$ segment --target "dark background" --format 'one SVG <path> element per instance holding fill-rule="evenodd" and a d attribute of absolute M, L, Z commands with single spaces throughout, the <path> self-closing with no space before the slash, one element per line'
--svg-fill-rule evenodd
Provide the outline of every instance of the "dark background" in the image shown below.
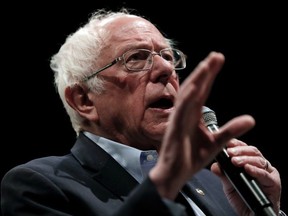
<path fill-rule="evenodd" d="M 14 2 L 2 6 L 2 12 L 6 14 L 1 23 L 1 54 L 2 78 L 1 93 L 2 129 L 1 162 L 1 178 L 6 171 L 14 166 L 37 157 L 49 155 L 60 155 L 68 152 L 75 139 L 75 134 L 53 85 L 53 75 L 49 67 L 49 59 L 59 48 L 64 41 L 67 35 L 75 31 L 78 27 L 86 22 L 90 14 L 98 8 L 118 9 L 123 6 L 136 9 L 140 13 L 148 18 L 170 37 L 179 41 L 178 47 L 188 55 L 188 68 L 183 73 L 183 79 L 211 50 L 222 51 L 226 57 L 226 64 L 216 80 L 206 105 L 216 112 L 219 125 L 240 114 L 251 114 L 256 120 L 256 127 L 242 137 L 244 141 L 259 148 L 265 156 L 280 172 L 283 186 L 282 209 L 287 212 L 288 194 L 287 190 L 288 174 L 285 162 L 287 139 L 287 124 L 285 119 L 288 57 L 287 52 L 287 24 L 288 16 L 287 7 L 274 1 L 269 3 L 228 3 L 203 1 L 201 4 L 180 0 L 172 2 L 140 1 L 112 1 L 106 0 L 105 3 L 79 1 L 75 3 L 68 2 L 30 3 L 21 4 Z"/>

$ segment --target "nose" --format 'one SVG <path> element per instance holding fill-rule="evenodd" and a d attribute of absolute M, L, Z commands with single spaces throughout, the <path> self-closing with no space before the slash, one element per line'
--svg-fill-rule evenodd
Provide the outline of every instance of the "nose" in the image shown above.
<path fill-rule="evenodd" d="M 166 84 L 171 77 L 173 78 L 174 77 L 176 78 L 177 76 L 173 66 L 170 62 L 166 61 L 165 59 L 161 57 L 161 55 L 157 53 L 153 53 L 153 65 L 151 69 L 151 78 L 153 82 L 161 82 L 164 84 Z"/>

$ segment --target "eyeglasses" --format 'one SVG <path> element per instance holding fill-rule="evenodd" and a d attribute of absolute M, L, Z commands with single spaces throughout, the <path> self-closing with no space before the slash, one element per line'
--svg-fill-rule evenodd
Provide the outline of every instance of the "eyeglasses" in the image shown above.
<path fill-rule="evenodd" d="M 171 64 L 174 68 L 174 70 L 178 70 L 185 69 L 186 67 L 186 58 L 185 54 L 181 51 L 177 49 L 171 48 L 164 48 L 166 49 L 162 49 L 159 53 L 150 51 L 151 50 L 143 49 L 136 49 L 130 50 L 126 52 L 119 57 L 116 58 L 110 63 L 83 79 L 83 81 L 87 81 L 102 71 L 112 66 L 118 62 L 122 60 L 123 60 L 125 66 L 127 70 L 135 72 L 140 71 L 147 71 L 151 69 L 153 65 L 153 56 L 158 55 Z"/>

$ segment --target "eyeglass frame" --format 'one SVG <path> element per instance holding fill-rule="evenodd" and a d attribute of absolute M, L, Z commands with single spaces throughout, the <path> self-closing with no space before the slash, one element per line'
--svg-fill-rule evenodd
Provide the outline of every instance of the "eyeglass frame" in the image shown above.
<path fill-rule="evenodd" d="M 124 64 L 127 70 L 132 71 L 147 71 L 151 69 L 154 63 L 153 57 L 156 55 L 158 55 L 165 60 L 167 60 L 162 57 L 161 52 L 164 50 L 170 50 L 175 51 L 179 53 L 182 60 L 184 60 L 184 67 L 182 68 L 174 68 L 174 70 L 181 70 L 186 68 L 186 56 L 181 50 L 174 48 L 165 48 L 157 52 L 146 49 L 133 49 L 136 50 L 140 50 L 149 51 L 151 56 L 152 56 L 152 61 L 151 66 L 150 68 L 142 69 L 129 69 L 126 65 L 125 54 L 126 54 L 132 50 L 129 50 L 124 53 L 120 56 L 114 59 L 114 60 L 103 67 L 94 72 L 90 75 L 84 78 L 82 81 L 85 82 L 97 75 L 97 74 L 110 67 L 114 65 L 118 62 L 122 60 L 124 60 Z"/>

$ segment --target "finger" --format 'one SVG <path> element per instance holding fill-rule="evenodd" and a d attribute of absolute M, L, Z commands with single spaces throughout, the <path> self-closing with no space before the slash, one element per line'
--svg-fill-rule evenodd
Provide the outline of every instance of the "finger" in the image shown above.
<path fill-rule="evenodd" d="M 258 168 L 262 170 L 264 170 L 270 173 L 271 172 L 273 171 L 273 168 L 269 161 L 262 156 L 249 156 L 243 155 L 245 156 L 235 156 L 231 157 L 231 162 L 236 166 L 241 167 L 246 165 L 250 165 Z"/>
<path fill-rule="evenodd" d="M 244 145 L 238 142 L 237 145 L 238 146 L 227 146 L 227 152 L 231 157 L 236 156 L 242 156 L 240 155 L 247 156 L 258 156 L 260 158 L 264 158 L 261 152 L 257 147 L 253 146 Z"/>
<path fill-rule="evenodd" d="M 269 161 L 267 160 L 265 160 L 264 170 L 267 170 L 265 171 L 270 172 L 271 170 L 271 165 Z"/>
<path fill-rule="evenodd" d="M 220 53 L 212 52 L 202 61 L 201 61 L 191 74 L 192 75 L 188 76 L 182 84 L 178 93 L 177 99 L 175 105 L 177 112 L 174 113 L 176 121 L 180 122 L 184 115 L 189 122 L 195 122 L 195 119 L 200 120 L 202 113 L 202 108 L 209 94 L 214 80 L 216 76 L 222 67 L 224 63 L 224 56 Z M 189 125 L 186 125 L 185 129 L 191 131 L 192 128 L 189 127 Z M 190 126 L 195 126 L 194 124 Z"/>
<path fill-rule="evenodd" d="M 243 115 L 241 116 L 235 117 L 235 118 L 231 120 L 221 127 L 220 127 L 218 131 L 214 133 L 214 137 L 217 144 L 222 145 L 226 144 L 229 141 L 235 137 L 238 137 L 244 134 L 255 126 L 255 121 L 253 117 L 249 115 Z"/>
<path fill-rule="evenodd" d="M 215 52 L 211 52 L 205 59 L 201 61 L 193 71 L 190 76 L 189 75 L 182 84 L 180 90 L 180 95 L 186 95 L 187 98 L 191 98 L 191 94 L 193 94 L 193 97 L 196 97 L 196 101 L 205 101 L 210 91 L 213 84 L 213 82 L 216 76 L 221 69 L 224 63 L 225 59 L 223 55 L 223 54 Z M 198 94 L 194 95 L 196 91 L 197 93 Z M 195 99 L 194 102 L 195 104 Z"/>
<path fill-rule="evenodd" d="M 227 145 L 225 146 L 230 147 L 242 146 L 246 146 L 248 145 L 244 142 L 238 139 L 234 138 L 232 139 L 228 142 L 227 141 Z"/>

